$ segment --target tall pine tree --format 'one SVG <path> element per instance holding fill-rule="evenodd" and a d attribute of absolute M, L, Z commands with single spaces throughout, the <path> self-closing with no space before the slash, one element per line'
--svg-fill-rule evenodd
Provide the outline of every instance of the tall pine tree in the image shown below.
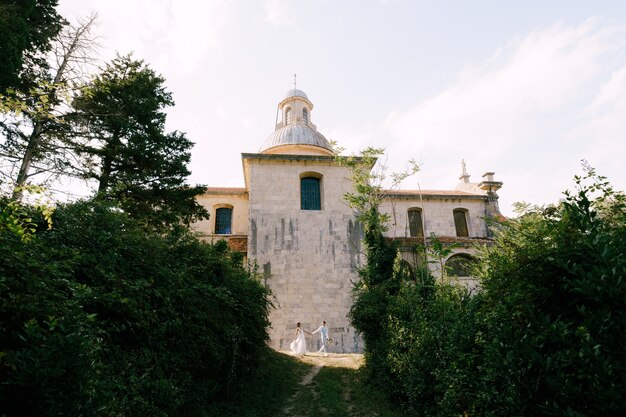
<path fill-rule="evenodd" d="M 206 211 L 194 198 L 205 190 L 203 186 L 188 186 L 186 179 L 190 173 L 187 166 L 193 144 L 181 131 L 165 132 L 166 108 L 174 105 L 171 95 L 164 87 L 164 78 L 158 75 L 142 61 L 134 59 L 129 55 L 117 57 L 85 87 L 74 102 L 80 121 L 90 133 L 82 144 L 77 145 L 77 150 L 87 161 L 81 176 L 98 182 L 97 198 L 114 201 L 124 210 L 134 217 L 143 220 L 148 226 L 156 228 L 179 223 L 188 224 L 194 220 L 209 217 Z"/>

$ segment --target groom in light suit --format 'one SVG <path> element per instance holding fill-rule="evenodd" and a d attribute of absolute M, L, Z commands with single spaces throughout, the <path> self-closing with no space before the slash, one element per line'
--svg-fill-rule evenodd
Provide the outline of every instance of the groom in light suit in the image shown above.
<path fill-rule="evenodd" d="M 321 345 L 322 345 L 318 352 L 319 353 L 323 352 L 325 356 L 326 354 L 327 356 L 326 343 L 328 339 L 328 330 L 326 326 L 326 322 L 324 321 L 323 321 L 321 326 L 311 333 L 312 334 L 320 333 L 321 341 Z"/>

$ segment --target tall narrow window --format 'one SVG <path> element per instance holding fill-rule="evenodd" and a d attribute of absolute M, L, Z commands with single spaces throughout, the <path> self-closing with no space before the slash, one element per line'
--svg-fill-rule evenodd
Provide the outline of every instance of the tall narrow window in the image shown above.
<path fill-rule="evenodd" d="M 454 216 L 454 220 L 456 231 L 456 235 L 459 237 L 469 237 L 467 221 L 466 210 L 462 209 L 455 209 L 453 212 Z"/>
<path fill-rule="evenodd" d="M 287 107 L 285 111 L 284 120 L 284 124 L 290 124 L 291 122 L 291 108 L 289 107 Z"/>
<path fill-rule="evenodd" d="M 408 218 L 410 237 L 422 237 L 424 236 L 422 220 L 422 210 L 415 208 L 413 208 L 408 210 Z"/>
<path fill-rule="evenodd" d="M 215 222 L 215 234 L 231 234 L 232 230 L 232 208 L 226 208 L 222 207 L 216 209 Z"/>
<path fill-rule="evenodd" d="M 304 124 L 308 124 L 308 110 L 305 108 L 303 108 L 303 122 Z"/>
<path fill-rule="evenodd" d="M 321 210 L 321 203 L 320 182 L 320 178 L 310 177 L 302 177 L 301 180 L 301 210 Z"/>
<path fill-rule="evenodd" d="M 398 276 L 401 280 L 406 281 L 413 281 L 415 278 L 414 269 L 411 265 L 410 263 L 403 259 L 401 260 L 400 260 L 397 266 L 397 270 Z"/>

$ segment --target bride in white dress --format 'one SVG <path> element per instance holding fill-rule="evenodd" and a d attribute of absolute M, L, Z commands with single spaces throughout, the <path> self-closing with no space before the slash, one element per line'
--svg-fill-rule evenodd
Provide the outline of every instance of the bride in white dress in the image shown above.
<path fill-rule="evenodd" d="M 305 332 L 306 331 L 301 328 L 301 324 L 302 323 L 298 322 L 296 328 L 295 335 L 295 339 L 291 342 L 290 347 L 291 352 L 297 355 L 302 355 L 306 353 L 307 349 L 306 347 Z"/>

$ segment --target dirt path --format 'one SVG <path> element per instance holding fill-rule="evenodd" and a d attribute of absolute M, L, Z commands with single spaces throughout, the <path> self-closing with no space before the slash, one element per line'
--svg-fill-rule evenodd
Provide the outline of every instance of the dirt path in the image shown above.
<path fill-rule="evenodd" d="M 328 353 L 327 356 L 317 353 L 308 353 L 304 355 L 293 355 L 287 352 L 281 352 L 293 356 L 303 362 L 317 366 L 323 367 L 325 366 L 332 367 L 356 369 L 360 368 L 364 363 L 364 358 L 362 354 L 354 354 L 348 353 L 344 354 L 332 353 Z"/>
<path fill-rule="evenodd" d="M 314 379 L 324 367 L 335 368 L 344 368 L 352 370 L 358 369 L 364 362 L 363 355 L 357 354 L 339 354 L 331 353 L 324 355 L 313 353 L 306 353 L 308 354 L 295 356 L 298 360 L 314 366 L 310 371 L 300 382 L 296 391 L 289 399 L 285 405 L 281 413 L 282 416 L 297 417 L 303 417 L 311 415 L 311 404 L 321 404 L 320 410 L 325 412 L 324 401 L 320 401 L 320 388 Z M 350 384 L 342 383 L 337 387 L 340 391 L 335 394 L 345 402 L 349 404 L 351 391 Z M 347 409 L 348 415 L 352 415 L 352 408 L 348 404 Z M 342 382 L 346 380 L 345 375 L 340 378 Z"/>

